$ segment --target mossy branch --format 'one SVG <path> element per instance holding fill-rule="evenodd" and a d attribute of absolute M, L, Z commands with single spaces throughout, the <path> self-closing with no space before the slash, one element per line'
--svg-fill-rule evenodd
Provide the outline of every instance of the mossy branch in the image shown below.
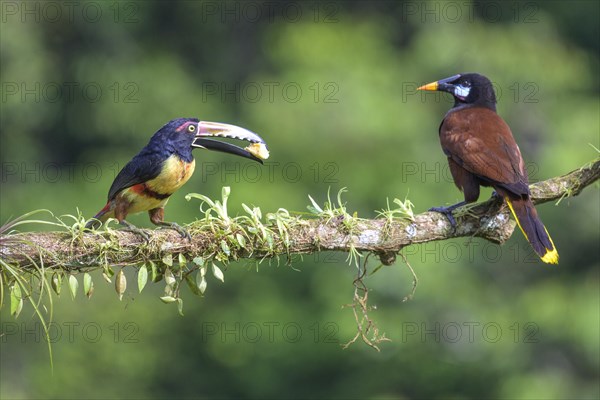
<path fill-rule="evenodd" d="M 263 219 L 259 208 L 244 207 L 248 215 L 237 217 L 228 217 L 226 202 L 229 193 L 225 193 L 221 202 L 211 200 L 199 195 L 191 195 L 187 197 L 198 197 L 208 205 L 205 218 L 189 224 L 186 228 L 192 236 L 192 242 L 188 241 L 172 230 L 150 230 L 150 240 L 146 243 L 141 236 L 131 232 L 109 229 L 105 231 L 88 233 L 83 231 L 81 219 L 64 232 L 26 232 L 0 236 L 0 259 L 5 263 L 21 269 L 37 268 L 34 264 L 43 265 L 45 269 L 59 269 L 63 271 L 85 271 L 106 266 L 125 266 L 163 260 L 166 255 L 182 255 L 188 260 L 198 257 L 226 262 L 241 259 L 258 259 L 326 251 L 339 251 L 351 253 L 370 252 L 377 254 L 385 265 L 393 263 L 398 252 L 407 245 L 460 237 L 479 237 L 502 245 L 512 234 L 515 224 L 500 200 L 494 198 L 456 210 L 457 228 L 453 229 L 444 215 L 428 212 L 412 216 L 410 209 L 397 219 L 398 210 L 383 210 L 378 219 L 364 219 L 348 214 L 338 195 L 338 207 L 334 208 L 331 201 L 322 209 L 314 203 L 313 213 L 309 217 L 293 216 L 281 209 Z M 530 188 L 534 203 L 539 204 L 577 195 L 586 187 L 600 178 L 600 158 L 565 175 L 533 184 Z"/>
<path fill-rule="evenodd" d="M 29 219 L 35 212 L 29 213 L 0 227 L 0 310 L 5 302 L 5 291 L 10 300 L 10 313 L 18 318 L 25 301 L 29 302 L 43 325 L 51 362 L 52 350 L 47 323 L 52 321 L 53 305 L 52 292 L 60 296 L 63 279 L 67 281 L 69 291 L 74 299 L 78 291 L 77 273 L 83 272 L 83 294 L 92 297 L 94 285 L 90 270 L 102 269 L 104 278 L 114 284 L 120 300 L 127 289 L 127 280 L 121 267 L 115 275 L 114 267 L 137 266 L 137 290 L 142 291 L 148 280 L 165 282 L 164 296 L 159 298 L 165 303 L 176 303 L 179 313 L 183 315 L 183 302 L 180 291 L 184 281 L 195 295 L 203 295 L 207 287 L 206 275 L 209 269 L 214 277 L 223 281 L 223 272 L 215 262 L 227 263 L 239 259 L 261 259 L 325 251 L 348 251 L 348 259 L 356 265 L 355 294 L 351 306 L 357 325 L 357 333 L 344 347 L 359 339 L 379 352 L 378 344 L 389 340 L 369 315 L 368 290 L 362 279 L 367 273 L 368 254 L 360 263 L 361 253 L 376 254 L 385 265 L 393 264 L 399 251 L 407 245 L 460 237 L 480 237 L 501 245 L 512 235 L 515 225 L 502 201 L 496 198 L 456 210 L 457 228 L 453 229 L 444 215 L 430 212 L 414 215 L 411 201 L 394 199 L 397 208 L 380 210 L 378 219 L 364 219 L 349 214 L 341 198 L 344 188 L 338 194 L 336 204 L 329 198 L 322 208 L 310 196 L 309 217 L 293 216 L 284 208 L 263 217 L 260 208 L 241 204 L 246 214 L 229 217 L 227 206 L 230 189 L 224 186 L 221 201 L 214 201 L 200 194 L 188 194 L 185 199 L 199 198 L 204 218 L 186 226 L 193 240 L 188 241 L 172 230 L 150 230 L 148 242 L 139 234 L 108 228 L 104 231 L 87 232 L 84 228 L 86 218 L 69 216 L 50 221 Z M 537 204 L 574 196 L 600 178 L 600 158 L 568 174 L 531 185 L 532 200 Z M 24 224 L 49 224 L 61 227 L 63 231 L 17 233 L 15 228 Z M 418 279 L 405 257 L 400 253 L 413 275 L 413 291 L 405 300 L 413 296 Z M 63 221 L 71 217 L 75 222 L 70 226 Z M 42 306 L 51 311 L 44 313 Z"/>

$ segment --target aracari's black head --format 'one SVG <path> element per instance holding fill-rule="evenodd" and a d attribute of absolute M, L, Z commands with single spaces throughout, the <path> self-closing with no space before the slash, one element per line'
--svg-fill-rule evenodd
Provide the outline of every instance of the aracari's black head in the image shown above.
<path fill-rule="evenodd" d="M 163 153 L 167 156 L 176 154 L 185 161 L 189 162 L 193 160 L 192 149 L 199 148 L 219 151 L 248 158 L 261 163 L 262 160 L 247 150 L 226 142 L 222 142 L 214 139 L 226 138 L 242 140 L 247 142 L 265 144 L 263 139 L 251 131 L 234 125 L 204 121 L 200 121 L 196 118 L 178 118 L 170 121 L 157 131 L 152 137 L 148 146 L 149 150 Z"/>
<path fill-rule="evenodd" d="M 467 73 L 465 74 L 460 74 L 421 86 L 416 90 L 443 91 L 452 94 L 455 100 L 454 107 L 460 106 L 464 104 L 469 105 L 476 105 L 485 107 L 496 111 L 496 98 L 493 86 L 490 80 L 486 77 L 480 74 L 474 73 Z"/>
<path fill-rule="evenodd" d="M 189 162 L 193 160 L 192 152 L 193 148 L 192 146 L 197 134 L 199 120 L 196 118 L 178 118 L 170 121 L 157 131 L 150 140 L 149 147 L 166 154 L 170 154 L 175 153 L 182 159 Z"/>

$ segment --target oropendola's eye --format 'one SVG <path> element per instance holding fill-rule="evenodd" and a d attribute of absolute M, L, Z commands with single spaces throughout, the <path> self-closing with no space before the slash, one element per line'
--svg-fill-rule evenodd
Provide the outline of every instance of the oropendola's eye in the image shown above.
<path fill-rule="evenodd" d="M 471 84 L 468 82 L 462 82 L 454 88 L 454 95 L 459 98 L 463 100 L 467 98 L 470 92 L 471 88 Z"/>
<path fill-rule="evenodd" d="M 193 133 L 196 131 L 196 126 L 192 124 L 191 123 L 188 127 L 188 132 Z"/>

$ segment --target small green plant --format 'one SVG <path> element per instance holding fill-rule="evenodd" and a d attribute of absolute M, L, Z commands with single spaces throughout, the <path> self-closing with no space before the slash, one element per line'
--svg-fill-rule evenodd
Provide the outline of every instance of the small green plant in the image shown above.
<path fill-rule="evenodd" d="M 308 196 L 310 200 L 312 205 L 307 206 L 308 210 L 313 214 L 321 218 L 325 218 L 327 222 L 329 222 L 336 217 L 347 216 L 346 207 L 345 203 L 341 199 L 343 193 L 347 193 L 347 189 L 344 187 L 339 190 L 337 196 L 337 206 L 336 208 L 331 200 L 330 193 L 330 188 L 328 189 L 327 196 L 327 201 L 325 202 L 323 207 L 320 207 L 314 199 L 309 195 Z"/>
<path fill-rule="evenodd" d="M 216 200 L 214 201 L 205 195 L 194 193 L 187 194 L 184 198 L 188 201 L 194 198 L 201 200 L 200 210 L 205 216 L 205 221 L 218 220 L 226 226 L 230 224 L 231 220 L 228 215 L 227 204 L 228 199 L 231 192 L 230 187 L 222 187 L 221 201 Z M 208 205 L 208 207 L 205 211 L 202 207 L 204 203 Z"/>
<path fill-rule="evenodd" d="M 386 202 L 387 208 L 377 211 L 377 215 L 381 218 L 385 218 L 387 222 L 391 224 L 395 218 L 406 219 L 410 221 L 414 221 L 413 203 L 409 199 L 405 197 L 404 202 L 396 197 L 393 201 L 398 207 L 391 209 L 389 202 L 389 198 L 386 198 Z"/>
<path fill-rule="evenodd" d="M 48 349 L 51 369 L 53 370 L 53 359 L 48 327 L 53 318 L 53 301 L 50 281 L 41 257 L 39 260 L 28 257 L 31 268 L 23 272 L 13 265 L 10 258 L 6 259 L 0 258 L 0 309 L 3 309 L 5 286 L 10 292 L 10 313 L 16 318 L 21 314 L 25 300 L 30 303 L 42 326 Z M 39 213 L 47 213 L 53 216 L 49 210 L 36 210 L 23 215 L 0 226 L 0 246 L 6 249 L 13 249 L 24 240 L 14 235 L 16 226 L 28 224 L 44 224 L 56 226 L 63 226 L 55 222 L 28 218 Z M 48 306 L 41 304 L 45 297 L 48 301 Z"/>
<path fill-rule="evenodd" d="M 314 199 L 310 195 L 308 196 L 311 204 L 306 207 L 312 214 L 325 219 L 327 224 L 333 221 L 339 222 L 340 226 L 344 229 L 343 233 L 347 236 L 347 240 L 349 249 L 347 261 L 350 265 L 354 264 L 358 269 L 361 257 L 364 256 L 357 250 L 354 244 L 353 238 L 359 219 L 356 211 L 352 216 L 347 212 L 346 203 L 342 201 L 342 195 L 348 191 L 345 187 L 339 190 L 337 194 L 337 206 L 332 202 L 329 188 L 327 194 L 327 200 L 321 208 Z"/>

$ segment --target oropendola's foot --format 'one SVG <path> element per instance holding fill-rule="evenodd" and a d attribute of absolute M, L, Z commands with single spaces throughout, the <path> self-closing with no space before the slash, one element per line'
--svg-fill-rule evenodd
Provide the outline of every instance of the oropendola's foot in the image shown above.
<path fill-rule="evenodd" d="M 122 229 L 139 235 L 142 236 L 145 241 L 148 242 L 150 241 L 150 236 L 147 232 L 142 229 L 139 228 L 134 225 L 123 219 L 123 220 L 120 221 L 120 224 L 125 226 L 126 227 Z"/>
<path fill-rule="evenodd" d="M 453 229 L 455 229 L 457 224 L 455 219 L 452 213 L 455 209 L 462 206 L 466 204 L 466 201 L 465 201 L 446 207 L 433 207 L 428 210 L 429 211 L 437 212 L 441 213 L 445 215 L 449 221 Z"/>
<path fill-rule="evenodd" d="M 162 221 L 154 223 L 159 226 L 159 228 L 176 230 L 181 236 L 191 242 L 192 238 L 188 231 L 176 223 L 174 222 L 167 222 Z"/>
<path fill-rule="evenodd" d="M 491 199 L 496 200 L 500 199 L 501 200 L 505 199 L 501 195 L 497 193 L 498 192 L 494 190 L 491 195 Z"/>

